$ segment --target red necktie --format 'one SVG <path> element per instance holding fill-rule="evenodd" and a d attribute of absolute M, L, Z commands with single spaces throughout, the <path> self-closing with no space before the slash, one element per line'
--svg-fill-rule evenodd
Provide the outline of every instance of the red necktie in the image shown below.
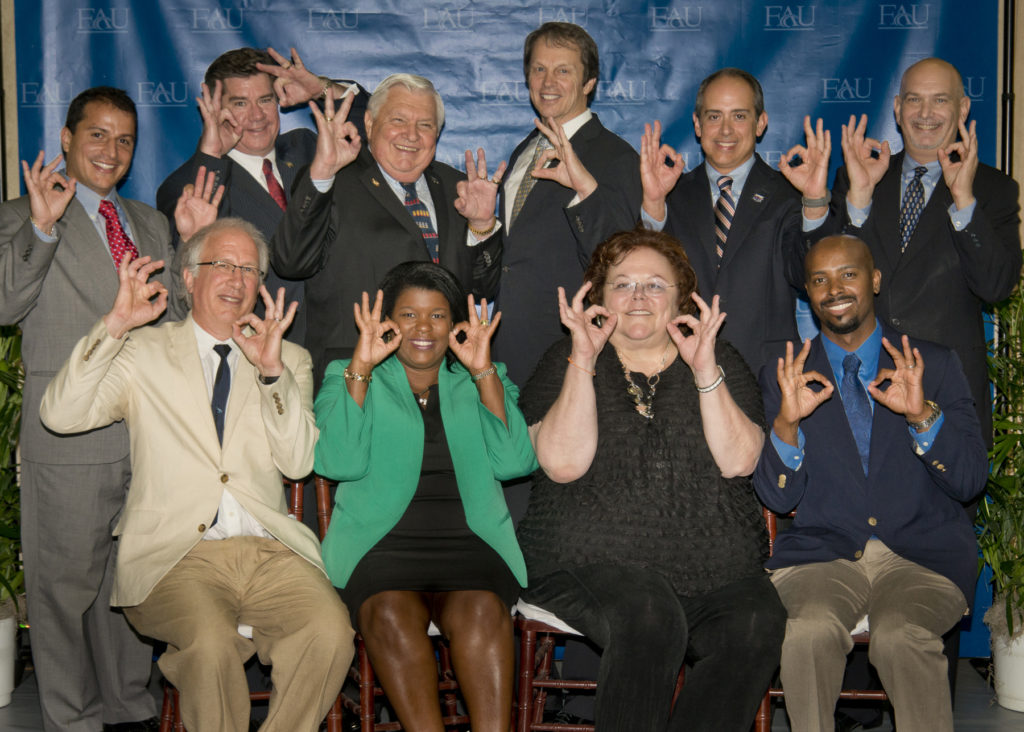
<path fill-rule="evenodd" d="M 266 181 L 269 193 L 282 210 L 286 210 L 286 200 L 284 191 L 273 172 L 273 165 L 269 159 L 264 159 L 262 168 Z"/>
<path fill-rule="evenodd" d="M 100 201 L 99 212 L 106 220 L 106 233 L 109 246 L 115 267 L 119 266 L 126 254 L 130 255 L 130 262 L 139 256 L 139 251 L 124 231 L 114 204 L 105 199 Z"/>

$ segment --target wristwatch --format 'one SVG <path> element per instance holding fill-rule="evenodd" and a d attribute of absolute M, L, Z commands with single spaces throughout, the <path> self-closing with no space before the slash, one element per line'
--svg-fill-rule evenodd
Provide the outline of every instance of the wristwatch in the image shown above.
<path fill-rule="evenodd" d="M 918 422 L 908 422 L 909 426 L 913 428 L 918 432 L 923 432 L 930 428 L 938 419 L 942 413 L 940 407 L 933 401 L 929 400 L 925 400 L 925 404 L 931 408 L 931 413 L 925 420 Z"/>

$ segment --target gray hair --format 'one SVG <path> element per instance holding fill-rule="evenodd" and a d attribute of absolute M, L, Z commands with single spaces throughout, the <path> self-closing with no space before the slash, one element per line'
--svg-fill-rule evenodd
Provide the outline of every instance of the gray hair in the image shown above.
<path fill-rule="evenodd" d="M 433 93 L 436 109 L 436 120 L 438 132 L 443 128 L 445 119 L 444 103 L 439 93 L 429 79 L 418 75 L 403 73 L 396 73 L 387 77 L 376 87 L 367 104 L 367 111 L 371 118 L 375 120 L 378 112 L 385 102 L 390 90 L 397 85 L 403 86 L 411 92 L 426 93 Z"/>
<path fill-rule="evenodd" d="M 182 275 L 186 269 L 190 271 L 193 278 L 197 277 L 205 245 L 212 236 L 230 229 L 238 230 L 247 235 L 253 242 L 257 249 L 262 282 L 269 268 L 269 246 L 263 234 L 252 223 L 237 217 L 225 217 L 217 220 L 196 232 L 188 241 L 183 243 L 177 253 L 176 260 L 181 264 L 176 268 Z M 181 290 L 188 309 L 192 306 L 191 294 L 183 286 Z"/>

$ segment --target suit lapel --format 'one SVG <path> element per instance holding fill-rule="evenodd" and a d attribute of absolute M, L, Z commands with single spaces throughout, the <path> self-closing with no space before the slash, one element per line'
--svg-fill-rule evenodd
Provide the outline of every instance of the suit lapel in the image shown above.
<path fill-rule="evenodd" d="M 256 373 L 255 368 L 240 351 L 232 380 L 225 417 L 223 441 L 224 446 L 229 443 L 237 426 L 241 420 L 245 405 L 249 403 L 252 392 L 255 388 Z M 212 425 L 212 409 L 210 420 Z"/>
<path fill-rule="evenodd" d="M 899 232 L 900 192 L 900 178 L 904 154 L 900 153 L 892 157 L 888 170 L 878 185 L 873 196 L 871 218 L 874 220 L 883 255 L 886 259 L 890 273 L 897 266 L 901 257 Z"/>
<path fill-rule="evenodd" d="M 403 204 L 395 194 L 377 164 L 367 152 L 364 162 L 365 167 L 360 176 L 360 181 L 369 193 L 407 230 L 410 235 L 422 240 L 422 233 Z M 360 153 L 361 158 L 364 153 Z"/>
<path fill-rule="evenodd" d="M 217 464 L 220 458 L 216 431 L 209 399 L 207 395 L 206 383 L 199 357 L 192 316 L 189 314 L 183 321 L 168 326 L 168 331 L 170 360 L 175 372 L 180 375 L 179 393 L 184 407 L 186 402 L 194 413 L 193 428 L 200 435 L 196 442 L 208 455 L 212 463 Z M 231 418 L 231 405 L 234 388 L 229 396 L 228 417 Z M 225 428 L 225 441 L 228 434 Z"/>
<path fill-rule="evenodd" d="M 74 233 L 75 245 L 72 249 L 73 256 L 78 260 L 78 269 L 83 272 L 89 272 L 91 277 L 103 281 L 103 286 L 97 291 L 116 292 L 118 288 L 118 278 L 110 250 L 102 238 L 80 202 L 75 198 L 69 204 L 64 215 L 60 220 L 59 225 Z M 136 238 L 145 231 L 140 224 L 138 229 L 134 217 L 129 217 L 129 227 Z M 122 207 L 127 216 L 127 209 Z"/>
<path fill-rule="evenodd" d="M 765 172 L 766 165 L 761 162 L 760 158 L 755 158 L 755 162 L 746 180 L 730 229 L 721 265 L 723 270 L 747 242 L 747 236 L 754 225 L 770 208 L 772 194 L 775 189 L 773 182 Z M 750 242 L 753 247 L 758 242 Z"/>
<path fill-rule="evenodd" d="M 692 212 L 692 226 L 696 234 L 698 242 L 709 262 L 716 263 L 717 259 L 716 246 L 716 237 L 714 227 L 715 215 L 709 187 L 707 169 L 705 164 L 695 170 L 693 175 L 683 181 L 687 189 L 684 193 L 684 200 L 699 201 L 702 205 L 695 206 Z"/>
<path fill-rule="evenodd" d="M 431 165 L 424 172 L 435 210 L 436 223 L 439 245 L 439 257 L 442 264 L 455 262 L 457 248 L 465 244 L 465 230 L 455 222 L 451 221 L 448 197 L 441 180 Z"/>
<path fill-rule="evenodd" d="M 939 234 L 939 229 L 949 227 L 949 218 L 946 212 L 953 201 L 944 180 L 941 176 L 920 215 L 918 222 L 909 242 L 899 261 L 899 268 L 918 266 L 914 263 L 921 258 L 929 256 L 930 252 L 929 242 L 934 241 Z"/>
<path fill-rule="evenodd" d="M 292 188 L 299 168 L 291 158 L 291 149 L 287 142 L 288 138 L 284 135 L 279 135 L 275 144 L 276 150 L 276 160 L 279 172 L 281 176 L 286 200 L 290 202 Z"/>
<path fill-rule="evenodd" d="M 535 128 L 515 149 L 510 157 L 507 169 L 509 173 L 514 169 L 519 158 L 539 133 Z M 499 213 L 503 227 L 508 227 L 508 223 L 505 218 L 506 214 L 506 196 L 514 198 L 516 191 L 505 189 L 509 175 L 504 176 L 500 187 L 499 208 Z"/>

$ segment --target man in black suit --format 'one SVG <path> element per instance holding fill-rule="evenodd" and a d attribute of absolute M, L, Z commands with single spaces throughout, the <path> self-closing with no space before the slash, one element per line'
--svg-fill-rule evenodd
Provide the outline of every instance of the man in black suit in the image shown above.
<path fill-rule="evenodd" d="M 284 212 L 297 173 L 313 159 L 317 136 L 308 129 L 300 128 L 280 134 L 280 107 L 292 107 L 314 98 L 322 103 L 328 88 L 337 96 L 349 91 L 359 96 L 359 86 L 350 82 L 334 82 L 307 70 L 294 48 L 288 60 L 276 52 L 244 47 L 223 53 L 208 66 L 198 103 L 204 126 L 196 152 L 163 182 L 157 193 L 157 206 L 173 222 L 173 211 L 183 187 L 194 180 L 201 165 L 215 174 L 215 185 L 224 185 L 226 189 L 217 214 L 221 217 L 235 216 L 250 221 L 269 240 L 273 235 Z M 284 286 L 287 301 L 297 301 L 301 304 L 287 339 L 301 345 L 305 339 L 306 317 L 302 282 L 284 280 L 272 269 L 265 280 L 271 293 Z M 364 93 L 355 106 L 363 107 Z M 175 232 L 174 242 L 176 249 L 180 239 Z"/>
<path fill-rule="evenodd" d="M 467 150 L 467 175 L 434 160 L 437 140 L 444 123 L 444 105 L 430 80 L 411 74 L 394 74 L 382 81 L 369 100 L 364 118 L 368 148 L 363 148 L 357 127 L 348 119 L 353 98 L 347 97 L 336 115 L 325 115 L 311 103 L 318 130 L 318 147 L 310 167 L 298 175 L 291 203 L 272 242 L 272 264 L 281 276 L 306 280 L 308 326 L 306 344 L 312 355 L 318 384 L 329 360 L 350 356 L 358 337 L 351 309 L 365 291 L 372 292 L 390 268 L 408 260 L 433 260 L 453 271 L 465 289 L 480 297 L 492 298 L 496 289 L 501 244 L 494 212 L 497 184 L 505 165 L 500 165 L 493 180 L 487 178 L 485 154 L 481 148 L 475 163 Z M 328 90 L 326 109 L 333 109 L 333 90 Z"/>
<path fill-rule="evenodd" d="M 742 69 L 723 68 L 701 81 L 692 120 L 706 160 L 684 176 L 682 156 L 669 146 L 660 144 L 660 122 L 646 126 L 641 148 L 641 175 L 643 182 L 643 219 L 651 228 L 663 228 L 681 241 L 697 274 L 699 294 L 708 301 L 716 294 L 728 317 L 720 335 L 738 348 L 754 373 L 788 341 L 799 341 L 795 317 L 795 298 L 803 286 L 804 229 L 819 226 L 827 211 L 827 170 L 831 139 L 819 120 L 816 131 L 806 118 L 807 145 L 792 148 L 780 163 L 782 174 L 769 167 L 754 151 L 768 124 L 762 88 L 756 78 Z M 793 161 L 799 153 L 801 164 Z"/>
<path fill-rule="evenodd" d="M 599 70 L 598 50 L 592 38 L 578 25 L 550 21 L 531 33 L 524 43 L 524 68 L 532 105 L 542 120 L 511 154 L 509 174 L 501 187 L 500 213 L 504 243 L 499 302 L 503 317 L 494 342 L 495 357 L 507 365 L 509 377 L 522 386 L 549 345 L 562 336 L 556 294 L 558 285 L 572 292 L 580 286 L 583 272 L 596 246 L 617 230 L 633 228 L 639 215 L 641 192 L 636 152 L 629 144 L 605 128 L 588 107 L 595 94 Z"/>
<path fill-rule="evenodd" d="M 966 127 L 971 100 L 964 95 L 961 75 L 952 65 L 934 57 L 914 63 L 904 74 L 893 107 L 904 145 L 902 153 L 890 155 L 889 144 L 865 137 L 866 117 L 843 126 L 842 143 L 845 165 L 836 173 L 829 224 L 822 231 L 841 229 L 866 241 L 883 279 L 876 305 L 881 321 L 914 337 L 938 342 L 957 351 L 967 376 L 986 443 L 991 447 L 992 425 L 982 312 L 985 306 L 1007 298 L 1020 278 L 1019 184 L 1001 172 L 979 162 L 975 122 Z"/>

